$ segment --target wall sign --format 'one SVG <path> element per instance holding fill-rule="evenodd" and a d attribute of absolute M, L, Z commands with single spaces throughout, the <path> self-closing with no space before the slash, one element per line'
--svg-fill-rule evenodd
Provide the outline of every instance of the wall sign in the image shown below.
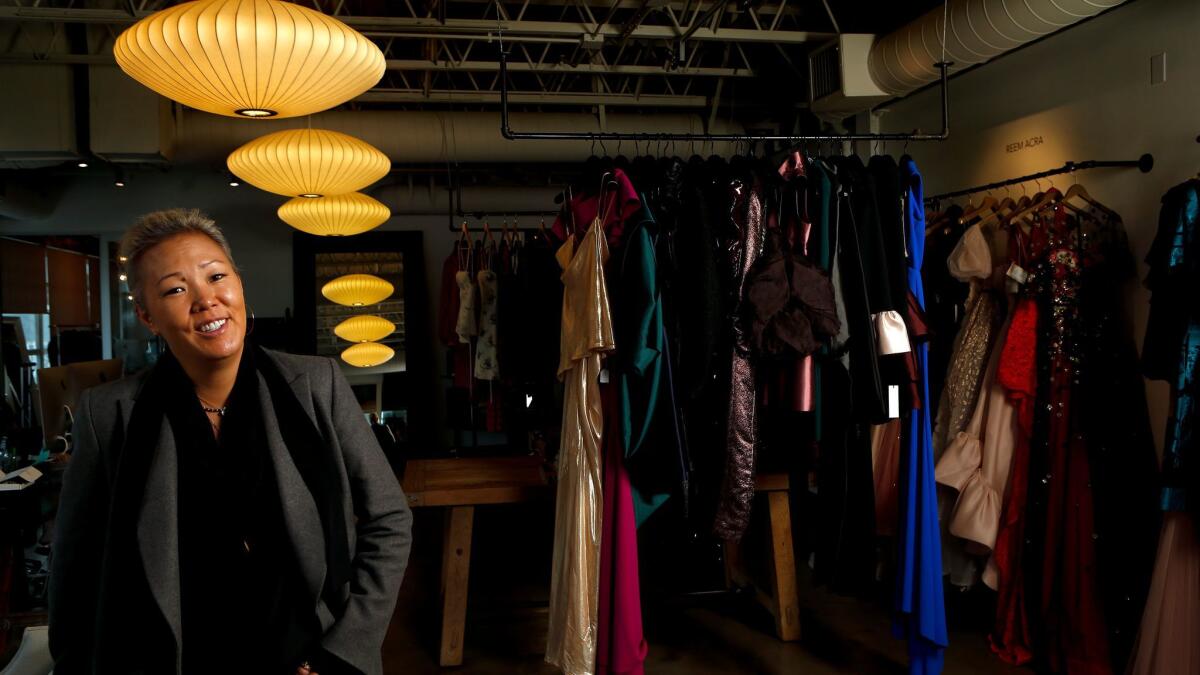
<path fill-rule="evenodd" d="M 1043 136 L 1032 136 L 1032 137 L 1016 142 L 1007 144 L 1005 147 L 1007 153 L 1013 153 L 1038 146 L 1044 143 Z"/>

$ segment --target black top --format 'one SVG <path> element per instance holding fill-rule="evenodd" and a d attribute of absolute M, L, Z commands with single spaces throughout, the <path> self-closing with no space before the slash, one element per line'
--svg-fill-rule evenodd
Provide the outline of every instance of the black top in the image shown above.
<path fill-rule="evenodd" d="M 217 439 L 186 374 L 172 357 L 167 365 L 173 385 L 165 407 L 174 432 L 179 468 L 179 530 L 183 672 L 290 673 L 305 657 L 316 616 L 300 611 L 305 596 L 283 522 L 281 504 L 263 430 L 253 346 L 246 346 Z"/>

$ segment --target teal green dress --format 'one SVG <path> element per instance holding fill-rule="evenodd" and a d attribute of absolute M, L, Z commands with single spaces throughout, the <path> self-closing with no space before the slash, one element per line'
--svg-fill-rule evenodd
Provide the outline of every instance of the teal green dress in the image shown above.
<path fill-rule="evenodd" d="M 636 523 L 638 527 L 669 498 L 669 493 L 661 476 L 642 481 L 637 466 L 646 454 L 670 452 L 652 440 L 652 430 L 661 400 L 666 338 L 663 317 L 663 301 L 659 283 L 654 241 L 650 230 L 655 222 L 643 198 L 643 207 L 637 224 L 628 235 L 619 273 L 619 327 L 618 346 L 622 363 L 618 377 L 621 433 L 627 461 L 638 458 L 631 468 Z M 663 463 L 649 460 L 647 465 L 658 471 Z"/>

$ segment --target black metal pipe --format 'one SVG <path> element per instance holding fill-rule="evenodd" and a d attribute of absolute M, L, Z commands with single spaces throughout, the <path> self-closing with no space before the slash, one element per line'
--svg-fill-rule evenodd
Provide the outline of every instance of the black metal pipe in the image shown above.
<path fill-rule="evenodd" d="M 926 202 L 951 198 L 1000 188 L 1049 177 L 1086 169 L 1101 168 L 1136 167 L 1143 173 L 1147 173 L 1152 170 L 1154 162 L 1152 154 L 1147 153 L 1135 160 L 1090 160 L 1078 162 L 1069 161 L 1060 167 L 1001 181 L 926 197 Z"/>
<path fill-rule="evenodd" d="M 940 71 L 942 119 L 942 131 L 936 134 L 892 133 L 812 134 L 808 135 L 659 133 L 581 132 L 519 132 L 512 129 L 509 121 L 507 67 L 507 53 L 501 39 L 499 69 L 501 117 L 501 134 L 507 140 L 570 140 L 593 141 L 657 141 L 742 142 L 781 141 L 791 143 L 810 141 L 945 141 L 949 135 L 948 68 L 951 64 L 947 62 L 936 63 Z"/>

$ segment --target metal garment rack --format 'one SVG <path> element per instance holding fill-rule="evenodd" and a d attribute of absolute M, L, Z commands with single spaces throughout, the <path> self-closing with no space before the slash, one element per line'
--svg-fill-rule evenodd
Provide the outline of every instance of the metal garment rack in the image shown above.
<path fill-rule="evenodd" d="M 759 134 L 663 133 L 581 132 L 525 132 L 512 130 L 509 117 L 507 54 L 501 35 L 499 69 L 501 117 L 500 130 L 503 137 L 509 140 L 627 141 L 648 142 L 660 141 L 701 142 L 750 142 L 779 141 L 793 144 L 812 141 L 944 141 L 949 135 L 948 68 L 952 64 L 944 60 L 936 64 L 940 72 L 942 123 L 941 132 L 936 134 L 908 133 L 866 133 L 787 135 Z"/>
<path fill-rule="evenodd" d="M 462 204 L 462 188 L 457 171 L 449 173 L 451 185 L 448 190 L 448 200 L 449 230 L 453 232 L 461 232 L 466 218 L 473 218 L 478 221 L 487 221 L 491 218 L 514 219 L 520 217 L 536 218 L 555 217 L 559 215 L 562 210 L 519 210 L 497 211 L 490 210 L 470 211 L 464 211 Z M 481 226 L 466 228 L 468 232 L 500 231 L 503 226 L 493 229 L 489 225 L 488 229 Z M 514 227 L 509 228 L 525 232 L 537 232 L 542 228 L 536 223 L 534 226 Z M 456 226 L 456 220 L 462 224 Z"/>
<path fill-rule="evenodd" d="M 1135 160 L 1090 160 L 1078 162 L 1068 161 L 1061 167 L 1001 181 L 926 197 L 924 202 L 928 203 L 1000 188 L 1014 185 L 1062 174 L 1072 173 L 1079 170 L 1101 168 L 1136 167 L 1142 173 L 1147 173 L 1152 170 L 1154 162 L 1153 156 L 1147 153 Z"/>

